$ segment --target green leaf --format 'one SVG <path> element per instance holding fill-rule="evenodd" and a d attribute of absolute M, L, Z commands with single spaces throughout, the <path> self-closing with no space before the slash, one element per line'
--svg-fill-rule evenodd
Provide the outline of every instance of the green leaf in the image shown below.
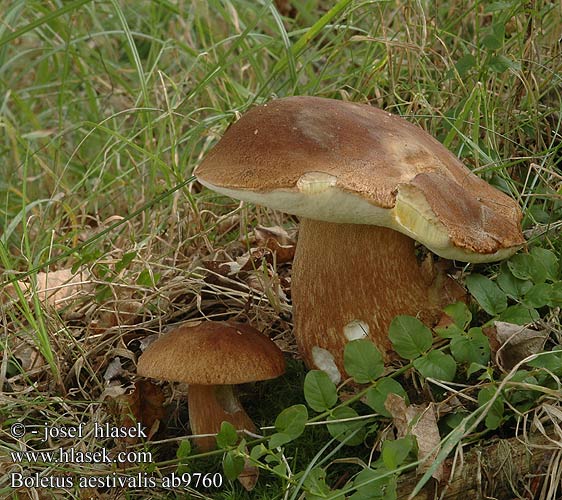
<path fill-rule="evenodd" d="M 529 308 L 521 304 L 517 304 L 509 307 L 498 316 L 498 320 L 519 325 L 523 325 L 531 323 L 537 320 L 540 316 L 536 310 L 532 308 Z"/>
<path fill-rule="evenodd" d="M 330 493 L 330 489 L 326 482 L 326 471 L 320 467 L 316 467 L 309 471 L 304 480 L 303 485 L 307 491 L 307 500 L 311 498 L 308 494 L 309 493 L 315 497 L 326 497 Z"/>
<path fill-rule="evenodd" d="M 176 457 L 178 458 L 178 462 L 176 472 L 179 476 L 180 475 L 190 471 L 189 462 L 189 456 L 191 452 L 191 445 L 190 441 L 186 439 L 181 441 L 176 452 Z"/>
<path fill-rule="evenodd" d="M 507 262 L 503 262 L 500 268 L 500 271 L 497 278 L 497 282 L 500 287 L 509 297 L 517 300 L 525 295 L 534 284 L 529 280 L 517 278 L 512 273 L 508 266 Z"/>
<path fill-rule="evenodd" d="M 539 308 L 544 306 L 548 304 L 551 298 L 552 284 L 548 283 L 538 283 L 531 288 L 525 295 L 524 302 L 527 306 L 535 308 Z"/>
<path fill-rule="evenodd" d="M 487 3 L 484 8 L 484 13 L 490 13 L 507 10 L 512 8 L 517 1 L 518 4 L 519 0 L 513 1 L 499 1 Z"/>
<path fill-rule="evenodd" d="M 277 448 L 297 438 L 303 433 L 308 417 L 308 413 L 307 409 L 304 405 L 300 404 L 285 408 L 277 417 L 275 421 L 275 427 L 278 432 L 272 435 L 269 441 L 269 445 L 271 449 Z"/>
<path fill-rule="evenodd" d="M 482 308 L 488 313 L 492 315 L 495 315 L 500 313 L 507 308 L 507 298 L 504 292 L 493 282 L 488 278 L 480 274 L 471 274 L 466 279 L 466 283 L 470 293 L 474 296 Z"/>
<path fill-rule="evenodd" d="M 282 462 L 272 468 L 273 473 L 280 477 L 283 477 L 287 475 L 287 468 L 285 464 Z"/>
<path fill-rule="evenodd" d="M 337 403 L 337 390 L 335 385 L 324 371 L 312 370 L 307 373 L 304 384 L 304 396 L 309 406 L 316 411 L 321 412 L 331 408 Z"/>
<path fill-rule="evenodd" d="M 267 454 L 268 450 L 266 446 L 262 443 L 260 443 L 252 448 L 250 454 L 250 455 L 252 459 L 257 461 L 258 460 L 263 456 Z"/>
<path fill-rule="evenodd" d="M 357 339 L 346 344 L 344 352 L 344 366 L 347 373 L 358 383 L 367 383 L 376 379 L 384 372 L 384 364 L 382 356 L 380 352 L 371 340 L 365 339 Z"/>
<path fill-rule="evenodd" d="M 132 252 L 125 253 L 121 259 L 121 260 L 116 263 L 115 265 L 115 269 L 116 273 L 120 273 L 123 269 L 127 268 L 134 258 L 136 257 L 137 253 L 136 251 L 130 251 Z"/>
<path fill-rule="evenodd" d="M 306 406 L 300 404 L 294 405 L 283 410 L 277 417 L 275 421 L 275 427 L 277 431 L 286 433 L 296 438 L 304 431 L 305 425 L 308 419 L 308 412 Z"/>
<path fill-rule="evenodd" d="M 542 353 L 537 357 L 527 363 L 530 366 L 536 368 L 543 368 L 559 376 L 562 375 L 562 346 L 557 349 L 551 351 L 547 353 Z"/>
<path fill-rule="evenodd" d="M 557 256 L 550 250 L 539 247 L 535 247 L 529 252 L 533 257 L 542 264 L 546 271 L 546 278 L 552 281 L 556 281 L 558 277 L 559 271 L 559 262 Z"/>
<path fill-rule="evenodd" d="M 562 305 L 562 282 L 556 282 L 554 283 L 540 283 L 533 286 L 525 296 L 524 303 L 528 306 L 536 308 L 539 308 L 547 305 L 551 307 L 556 307 Z"/>
<path fill-rule="evenodd" d="M 191 453 L 192 448 L 191 445 L 190 441 L 187 439 L 185 439 L 181 441 L 179 445 L 176 453 L 176 457 L 181 461 L 179 462 L 184 462 L 189 456 Z"/>
<path fill-rule="evenodd" d="M 454 429 L 460 425 L 463 419 L 467 416 L 467 412 L 461 410 L 454 413 L 447 414 L 441 421 L 440 419 L 440 424 L 443 423 L 450 429 Z"/>
<path fill-rule="evenodd" d="M 487 366 L 482 365 L 472 362 L 469 366 L 466 373 L 468 378 L 472 376 L 473 374 L 478 372 L 479 371 L 488 369 L 487 368 Z"/>
<path fill-rule="evenodd" d="M 551 284 L 552 286 L 550 293 L 550 298 L 548 304 L 551 307 L 562 307 L 562 281 Z"/>
<path fill-rule="evenodd" d="M 389 470 L 393 470 L 402 465 L 412 450 L 413 446 L 413 440 L 411 436 L 407 436 L 401 439 L 384 441 L 382 447 L 382 458 L 385 465 Z"/>
<path fill-rule="evenodd" d="M 490 430 L 497 429 L 500 425 L 503 418 L 504 410 L 504 401 L 502 396 L 500 394 L 492 404 L 486 415 L 485 422 L 486 427 Z M 489 402 L 496 392 L 496 387 L 487 387 L 480 390 L 478 394 L 478 401 L 479 407 L 483 406 Z"/>
<path fill-rule="evenodd" d="M 455 64 L 455 66 L 460 76 L 463 77 L 467 74 L 469 70 L 476 66 L 476 58 L 471 54 L 466 54 L 459 59 Z"/>
<path fill-rule="evenodd" d="M 544 282 L 546 280 L 548 272 L 546 267 L 538 258 L 531 254 L 517 254 L 510 259 L 507 263 L 508 266 L 513 275 L 518 278 L 524 280 L 530 279 L 535 284 Z"/>
<path fill-rule="evenodd" d="M 365 395 L 365 403 L 379 414 L 387 417 L 391 417 L 390 411 L 389 413 L 384 404 L 389 393 L 391 393 L 399 395 L 406 399 L 407 397 L 406 392 L 400 384 L 395 380 L 391 378 L 383 378 L 378 380 L 375 386 L 369 388 Z"/>
<path fill-rule="evenodd" d="M 393 476 L 380 477 L 389 471 L 382 467 L 375 469 L 367 467 L 357 474 L 353 481 L 353 485 L 357 490 L 357 497 L 355 494 L 349 499 L 358 500 L 366 500 L 381 499 L 385 493 L 386 488 L 393 480 Z"/>
<path fill-rule="evenodd" d="M 490 356 L 490 348 L 488 339 L 483 333 L 481 328 L 472 328 L 464 335 L 452 338 L 450 346 L 451 352 L 456 361 L 463 363 L 476 363 L 481 365 L 485 365 L 489 362 Z"/>
<path fill-rule="evenodd" d="M 364 438 L 365 432 L 363 428 L 365 425 L 365 420 L 354 420 L 352 421 L 327 423 L 327 429 L 332 436 L 340 441 L 345 441 L 345 444 L 349 446 L 355 446 L 361 444 Z M 358 413 L 352 408 L 343 406 L 334 409 L 334 410 L 327 420 L 330 421 L 353 418 L 358 416 Z M 357 429 L 361 429 L 354 436 L 346 440 L 347 437 Z"/>
<path fill-rule="evenodd" d="M 443 310 L 454 322 L 456 326 L 463 330 L 468 327 L 472 319 L 472 315 L 467 305 L 463 302 L 456 302 L 458 303 L 451 304 L 445 307 Z"/>
<path fill-rule="evenodd" d="M 216 437 L 217 445 L 221 448 L 227 448 L 231 446 L 235 445 L 238 440 L 238 435 L 234 426 L 230 422 L 224 421 L 221 424 L 220 430 Z"/>
<path fill-rule="evenodd" d="M 292 441 L 291 436 L 288 436 L 290 435 L 284 433 L 278 432 L 279 433 L 274 433 L 270 438 L 268 444 L 269 448 L 271 449 L 275 449 L 280 447 Z"/>
<path fill-rule="evenodd" d="M 520 63 L 500 54 L 501 55 L 495 55 L 491 57 L 488 62 L 488 65 L 491 70 L 498 73 L 502 73 L 508 69 L 512 69 L 516 71 L 520 71 L 521 67 Z"/>
<path fill-rule="evenodd" d="M 505 27 L 503 23 L 497 23 L 493 25 L 492 29 L 482 40 L 483 45 L 490 50 L 495 50 L 501 48 L 503 44 L 505 35 Z"/>
<path fill-rule="evenodd" d="M 451 339 L 464 334 L 464 331 L 457 326 L 457 325 L 453 323 L 446 326 L 438 326 L 434 327 L 434 331 L 442 338 L 447 338 Z"/>
<path fill-rule="evenodd" d="M 232 450 L 224 454 L 223 463 L 223 468 L 225 475 L 228 479 L 232 481 L 236 479 L 242 471 L 244 467 L 244 458 L 236 454 L 236 450 Z"/>
<path fill-rule="evenodd" d="M 452 381 L 456 373 L 456 361 L 449 355 L 447 355 L 440 351 L 430 351 L 426 356 L 419 358 L 414 361 L 414 366 L 423 376 L 445 381 Z"/>
<path fill-rule="evenodd" d="M 441 338 L 453 338 L 464 334 L 464 329 L 468 327 L 472 319 L 472 315 L 466 304 L 462 302 L 457 302 L 457 303 L 446 306 L 443 310 L 446 315 L 450 317 L 453 323 L 445 326 L 438 326 L 433 329 Z"/>
<path fill-rule="evenodd" d="M 402 357 L 406 359 L 412 360 L 429 350 L 432 344 L 432 332 L 421 321 L 414 317 L 405 315 L 401 315 L 394 318 L 391 323 L 389 329 L 389 337 L 395 351 Z"/>
<path fill-rule="evenodd" d="M 141 286 L 148 287 L 152 287 L 156 285 L 159 281 L 161 274 L 159 273 L 151 273 L 148 269 L 144 269 L 139 275 L 136 281 L 136 284 Z"/>
<path fill-rule="evenodd" d="M 95 296 L 96 302 L 101 304 L 105 302 L 112 297 L 113 297 L 113 292 L 112 288 L 107 285 L 103 284 L 105 285 L 98 285 L 96 288 Z"/>

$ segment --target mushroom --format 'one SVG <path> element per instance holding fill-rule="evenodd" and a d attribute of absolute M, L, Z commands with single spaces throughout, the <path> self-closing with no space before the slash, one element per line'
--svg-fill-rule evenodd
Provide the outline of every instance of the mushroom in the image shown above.
<path fill-rule="evenodd" d="M 223 421 L 229 422 L 237 429 L 255 432 L 255 425 L 244 410 L 233 389 L 232 385 L 275 378 L 285 372 L 285 362 L 282 352 L 271 340 L 249 325 L 232 322 L 208 322 L 183 325 L 162 336 L 149 346 L 139 359 L 137 369 L 138 375 L 164 380 L 188 383 L 188 404 L 190 424 L 193 434 L 217 434 Z M 215 437 L 209 436 L 194 439 L 200 451 L 210 451 L 216 447 Z"/>
<path fill-rule="evenodd" d="M 309 367 L 323 369 L 337 382 L 343 373 L 343 350 L 348 341 L 368 336 L 388 359 L 393 356 L 387 330 L 396 314 L 416 315 L 427 323 L 434 322 L 441 307 L 458 299 L 460 286 L 430 261 L 420 264 L 416 256 L 415 240 L 441 257 L 469 262 L 490 262 L 509 257 L 525 244 L 520 225 L 522 214 L 516 202 L 475 175 L 441 144 L 420 128 L 399 117 L 367 105 L 322 98 L 301 96 L 279 99 L 254 108 L 233 124 L 197 168 L 195 174 L 203 185 L 225 195 L 301 216 L 300 232 L 293 266 L 292 285 L 294 332 L 300 352 Z"/>

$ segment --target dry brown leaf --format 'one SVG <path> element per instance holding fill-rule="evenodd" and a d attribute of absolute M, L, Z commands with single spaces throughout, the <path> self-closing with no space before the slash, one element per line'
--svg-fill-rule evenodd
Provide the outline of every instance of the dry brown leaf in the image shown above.
<path fill-rule="evenodd" d="M 544 349 L 544 345 L 549 335 L 547 331 L 543 330 L 535 330 L 522 326 L 500 321 L 495 321 L 493 327 L 486 328 L 482 329 L 489 339 L 492 352 L 493 358 L 501 369 L 510 370 L 519 362 L 529 356 L 540 352 Z"/>
<path fill-rule="evenodd" d="M 240 224 L 240 218 L 239 214 L 230 215 L 222 218 L 217 222 L 216 230 L 218 234 L 223 234 L 227 233 L 231 231 Z"/>
<path fill-rule="evenodd" d="M 267 227 L 259 225 L 254 229 L 254 235 L 256 243 L 261 246 L 266 246 L 266 242 L 270 239 L 274 239 L 278 244 L 283 246 L 294 245 L 296 244 L 295 240 L 291 238 L 285 229 L 279 226 L 275 226 Z"/>
<path fill-rule="evenodd" d="M 124 416 L 123 425 L 128 426 L 134 426 L 134 422 L 140 422 L 146 429 L 149 440 L 154 434 L 159 429 L 159 424 L 165 416 L 165 411 L 163 405 L 165 397 L 161 388 L 150 381 L 141 379 L 136 381 L 134 391 L 122 397 L 125 411 Z"/>
<path fill-rule="evenodd" d="M 37 273 L 35 291 L 38 295 L 39 300 L 45 304 L 58 309 L 65 307 L 83 292 L 88 291 L 92 288 L 89 272 L 85 269 L 79 269 L 74 275 L 70 269 L 63 269 L 55 271 Z M 16 283 L 24 294 L 32 293 L 33 288 L 29 280 L 21 280 Z M 12 284 L 6 287 L 6 293 L 12 298 L 17 298 L 16 285 Z"/>
<path fill-rule="evenodd" d="M 104 304 L 104 308 L 101 312 L 98 319 L 92 321 L 91 326 L 92 330 L 96 333 L 102 333 L 109 329 L 119 325 L 131 325 L 137 323 L 141 317 L 141 313 L 143 306 L 141 302 L 123 299 L 109 302 Z"/>
<path fill-rule="evenodd" d="M 140 422 L 149 440 L 158 430 L 161 422 L 166 414 L 163 405 L 165 398 L 161 388 L 150 381 L 141 379 L 136 381 L 133 386 L 129 385 L 126 387 L 120 384 L 114 382 L 109 384 L 104 391 L 102 395 L 102 399 L 109 398 L 108 406 L 120 426 L 129 428 L 134 427 Z M 119 441 L 121 445 L 130 445 L 134 444 L 138 441 L 139 437 L 127 437 Z"/>
<path fill-rule="evenodd" d="M 275 260 L 277 264 L 280 264 L 292 261 L 294 257 L 295 253 L 296 245 L 280 245 L 276 240 L 272 239 L 268 239 L 266 243 L 266 247 L 274 253 L 276 257 Z"/>
<path fill-rule="evenodd" d="M 275 256 L 276 263 L 279 264 L 292 261 L 295 253 L 296 243 L 294 239 L 289 236 L 285 229 L 279 226 L 267 227 L 259 226 L 254 230 L 255 240 L 260 247 L 268 248 Z"/>
<path fill-rule="evenodd" d="M 241 271 L 252 269 L 251 255 L 247 253 L 235 259 L 235 261 L 223 261 L 209 260 L 203 262 L 204 267 L 209 270 L 222 276 L 232 276 L 237 274 Z"/>
<path fill-rule="evenodd" d="M 425 473 L 432 465 L 440 450 L 440 442 L 441 440 L 437 423 L 435 405 L 432 403 L 424 405 L 407 405 L 404 399 L 398 395 L 390 393 L 387 397 L 385 404 L 386 409 L 391 413 L 397 431 L 398 439 L 409 434 L 415 436 L 418 446 L 418 458 L 423 462 L 417 467 L 417 472 L 421 474 Z M 443 480 L 443 466 L 441 463 L 434 472 L 432 476 L 438 481 Z"/>
<path fill-rule="evenodd" d="M 12 350 L 12 356 L 18 360 L 22 368 L 23 373 L 27 373 L 35 369 L 37 369 L 45 365 L 45 360 L 35 345 L 24 341 Z"/>
<path fill-rule="evenodd" d="M 124 386 L 118 381 L 110 381 L 108 385 L 105 388 L 100 396 L 100 400 L 104 401 L 107 399 L 114 400 L 118 400 L 122 396 L 126 395 L 127 391 L 130 390 L 130 386 L 128 387 Z"/>
<path fill-rule="evenodd" d="M 104 380 L 109 381 L 119 376 L 124 373 L 120 357 L 117 356 L 109 362 L 106 370 L 103 376 Z"/>
<path fill-rule="evenodd" d="M 249 459 L 245 459 L 244 467 L 237 479 L 246 491 L 252 491 L 256 484 L 259 477 L 259 469 L 254 465 L 253 465 Z"/>
<path fill-rule="evenodd" d="M 275 4 L 278 10 L 281 15 L 286 17 L 295 18 L 298 12 L 296 8 L 292 4 L 291 0 L 275 0 Z"/>
<path fill-rule="evenodd" d="M 412 407 L 408 406 L 404 399 L 398 395 L 393 393 L 389 393 L 385 401 L 385 408 L 389 411 L 393 418 L 393 422 L 396 428 L 399 439 L 410 433 L 409 425 L 412 419 L 416 416 L 417 412 Z"/>

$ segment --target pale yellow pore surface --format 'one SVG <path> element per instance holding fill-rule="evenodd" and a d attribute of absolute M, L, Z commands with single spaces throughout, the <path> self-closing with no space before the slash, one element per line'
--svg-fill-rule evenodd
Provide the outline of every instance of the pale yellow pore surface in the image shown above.
<path fill-rule="evenodd" d="M 455 156 L 423 130 L 401 118 L 366 105 L 312 97 L 293 97 L 277 100 L 251 110 L 229 128 L 222 138 L 197 169 L 195 173 L 202 184 L 224 194 L 300 216 L 329 222 L 379 225 L 397 230 L 419 241 L 441 256 L 471 262 L 484 262 L 502 259 L 517 251 L 524 243 L 520 225 L 522 215 L 515 201 L 471 173 Z"/>

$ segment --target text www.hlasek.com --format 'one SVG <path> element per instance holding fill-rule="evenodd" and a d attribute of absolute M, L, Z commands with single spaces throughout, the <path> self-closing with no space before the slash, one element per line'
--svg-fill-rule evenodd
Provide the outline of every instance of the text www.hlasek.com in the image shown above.
<path fill-rule="evenodd" d="M 131 474 L 112 472 L 93 475 L 99 468 L 93 468 L 90 473 L 76 475 L 67 473 L 59 474 L 52 474 L 45 472 L 11 472 L 11 488 L 101 488 L 153 488 L 159 486 L 166 489 L 179 488 L 219 488 L 223 486 L 224 480 L 221 473 L 187 472 L 180 474 L 174 472 L 160 477 L 153 477 L 150 473 L 142 472 Z M 12 462 L 19 464 L 77 464 L 110 464 L 114 463 L 131 464 L 153 463 L 152 453 L 147 451 L 123 451 L 110 454 L 105 448 L 94 451 L 82 451 L 77 447 L 62 447 L 56 449 L 35 451 L 31 450 L 19 451 L 11 451 Z M 21 439 L 28 433 L 38 435 L 43 443 L 62 438 L 84 438 L 88 435 L 85 424 L 74 426 L 52 426 L 45 424 L 38 429 L 31 430 L 22 422 L 13 422 L 10 428 L 12 438 Z M 95 438 L 122 438 L 147 437 L 145 428 L 139 423 L 130 427 L 120 427 L 95 423 L 92 430 Z"/>
<path fill-rule="evenodd" d="M 12 451 L 11 454 L 12 461 L 16 463 L 28 462 L 37 463 L 49 463 L 47 464 L 62 463 L 92 464 L 103 463 L 147 463 L 152 462 L 152 454 L 147 451 L 125 451 L 119 452 L 112 458 L 105 448 L 97 451 L 79 451 L 72 448 L 60 448 L 55 451 Z"/>

